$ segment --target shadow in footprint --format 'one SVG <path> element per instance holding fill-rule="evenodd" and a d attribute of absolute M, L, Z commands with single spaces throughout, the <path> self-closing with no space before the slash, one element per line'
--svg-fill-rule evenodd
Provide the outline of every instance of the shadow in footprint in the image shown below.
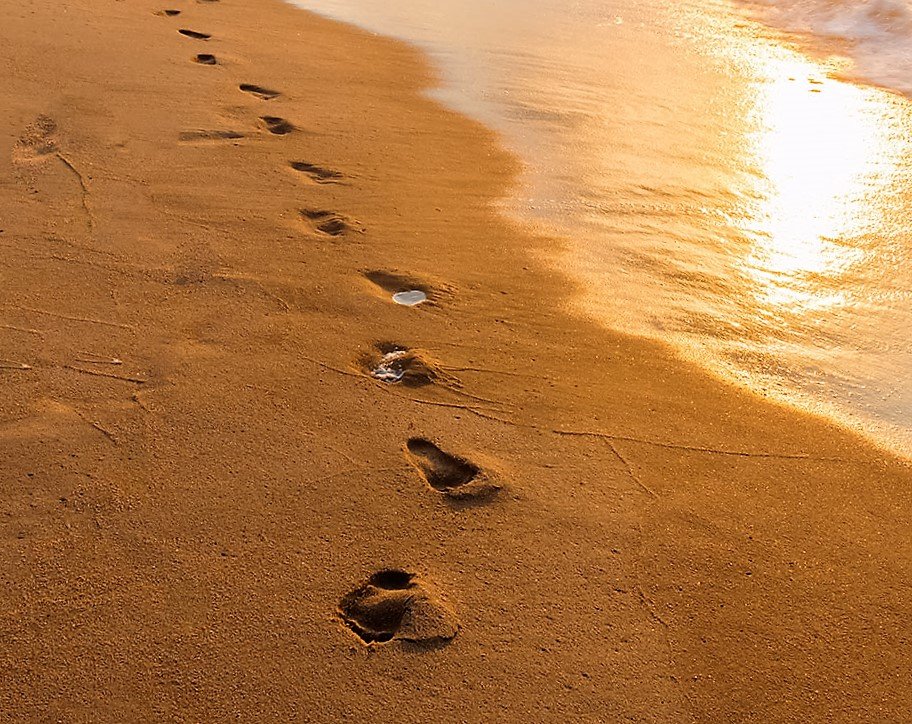
<path fill-rule="evenodd" d="M 334 212 L 323 210 L 318 210 L 302 209 L 300 212 L 301 217 L 311 225 L 314 230 L 322 234 L 334 237 L 339 237 L 352 230 L 363 231 L 360 229 L 355 229 L 351 220 L 341 215 Z"/>
<path fill-rule="evenodd" d="M 239 89 L 243 92 L 251 94 L 263 100 L 271 100 L 280 96 L 280 92 L 264 88 L 256 85 L 243 83 L 239 85 Z"/>
<path fill-rule="evenodd" d="M 187 29 L 179 29 L 178 31 L 181 35 L 195 39 L 203 40 L 207 40 L 211 38 L 211 34 L 203 33 Z"/>
<path fill-rule="evenodd" d="M 339 607 L 339 614 L 346 625 L 366 644 L 375 644 L 398 640 L 431 646 L 451 640 L 458 634 L 459 624 L 455 616 L 413 573 L 400 569 L 384 569 L 373 574 L 366 582 L 343 597 Z"/>
<path fill-rule="evenodd" d="M 483 470 L 466 459 L 448 453 L 426 438 L 411 438 L 407 443 L 406 448 L 410 459 L 430 487 L 452 499 L 461 501 L 480 500 L 490 497 L 500 490 L 501 486 L 493 482 Z"/>
<path fill-rule="evenodd" d="M 180 15 L 182 11 L 175 9 L 165 9 L 156 12 L 157 15 L 169 17 L 174 17 Z"/>
<path fill-rule="evenodd" d="M 286 135 L 295 130 L 295 126 L 288 121 L 282 118 L 273 116 L 261 116 L 260 120 L 264 128 L 269 132 L 276 135 Z"/>
<path fill-rule="evenodd" d="M 200 64 L 209 65 L 213 65 L 217 64 L 217 60 L 215 56 L 211 54 L 197 54 L 194 59 L 194 61 Z"/>
<path fill-rule="evenodd" d="M 317 183 L 326 184 L 341 183 L 344 177 L 341 173 L 308 163 L 300 161 L 290 161 L 289 166 L 294 170 L 305 175 L 311 180 Z"/>

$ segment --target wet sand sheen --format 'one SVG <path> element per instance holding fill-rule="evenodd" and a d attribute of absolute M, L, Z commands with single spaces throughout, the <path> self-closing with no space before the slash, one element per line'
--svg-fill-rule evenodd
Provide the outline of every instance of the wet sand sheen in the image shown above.
<path fill-rule="evenodd" d="M 180 16 L 221 60 L 217 69 L 187 61 L 191 45 L 155 3 L 68 2 L 65 26 L 57 3 L 35 0 L 28 15 L 8 17 L 0 38 L 31 75 L 11 74 L 0 109 L 8 160 L 0 190 L 4 249 L 0 347 L 0 449 L 4 466 L 0 559 L 0 698 L 10 719 L 335 721 L 369 711 L 375 721 L 451 721 L 455 710 L 471 720 L 826 720 L 868 712 L 899 720 L 906 710 L 904 632 L 912 598 L 906 579 L 912 553 L 906 530 L 912 503 L 909 470 L 844 431 L 725 386 L 656 345 L 605 331 L 553 307 L 568 284 L 533 259 L 556 241 L 528 235 L 492 211 L 519 170 L 489 131 L 422 96 L 431 79 L 424 60 L 409 48 L 275 3 L 187 3 Z M 397 384 L 370 375 L 394 350 L 407 350 L 409 366 Z M 413 310 L 394 303 L 391 295 L 412 289 L 429 298 Z M 238 92 L 253 79 L 278 95 Z M 344 183 L 328 183 L 316 169 L 332 169 Z M 459 497 L 481 483 L 489 495 Z"/>
<path fill-rule="evenodd" d="M 532 12 L 522 0 L 460 2 L 357 0 L 294 0 L 300 5 L 420 44 L 428 50 L 446 81 L 433 95 L 496 128 L 524 162 L 522 179 L 505 206 L 521 222 L 551 229 L 566 241 L 548 261 L 574 278 L 583 291 L 572 300 L 576 310 L 611 328 L 659 339 L 720 376 L 848 424 L 912 459 L 912 346 L 904 332 L 912 323 L 907 297 L 912 285 L 912 245 L 905 220 L 912 211 L 912 101 L 894 93 L 844 81 L 856 70 L 842 52 L 863 50 L 862 68 L 870 68 L 877 51 L 893 88 L 909 90 L 903 71 L 912 41 L 903 12 L 856 1 L 772 0 L 758 17 L 811 14 L 861 36 L 860 46 L 820 37 L 786 36 L 746 14 L 758 4 L 708 0 L 619 2 L 540 0 Z M 798 52 L 810 42 L 815 52 Z"/>

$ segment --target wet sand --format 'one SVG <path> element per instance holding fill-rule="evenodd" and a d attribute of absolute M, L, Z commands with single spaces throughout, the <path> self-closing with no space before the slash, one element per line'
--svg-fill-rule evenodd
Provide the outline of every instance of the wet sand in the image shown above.
<path fill-rule="evenodd" d="M 570 282 L 532 260 L 561 241 L 530 236 L 493 209 L 515 178 L 517 166 L 486 129 L 421 97 L 434 78 L 416 51 L 270 0 L 172 3 L 24 0 L 0 25 L 3 61 L 0 300 L 0 513 L 0 719 L 7 721 L 494 721 L 900 721 L 907 715 L 912 493 L 909 467 L 832 424 L 756 398 L 681 362 L 660 345 L 613 334 L 561 311 Z M 408 369 L 395 385 L 370 374 L 394 350 Z M 428 300 L 411 308 L 392 302 L 393 293 L 422 290 Z"/>

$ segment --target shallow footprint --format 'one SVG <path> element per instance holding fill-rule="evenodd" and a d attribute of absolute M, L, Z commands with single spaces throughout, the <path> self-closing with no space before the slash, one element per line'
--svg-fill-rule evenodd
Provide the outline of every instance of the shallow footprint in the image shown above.
<path fill-rule="evenodd" d="M 307 176 L 315 182 L 325 184 L 340 183 L 344 177 L 341 173 L 305 162 L 297 161 L 288 162 L 292 169 Z"/>
<path fill-rule="evenodd" d="M 157 12 L 156 14 L 163 16 L 170 17 L 174 17 L 181 14 L 181 11 L 176 9 L 165 9 Z"/>
<path fill-rule="evenodd" d="M 263 116 L 259 119 L 267 131 L 276 135 L 286 135 L 295 130 L 295 126 L 283 118 L 272 116 Z"/>
<path fill-rule="evenodd" d="M 190 38 L 202 40 L 207 40 L 211 38 L 211 34 L 203 33 L 187 29 L 179 29 L 178 32 L 183 35 Z"/>
<path fill-rule="evenodd" d="M 263 100 L 271 100 L 280 96 L 280 92 L 264 88 L 256 85 L 243 83 L 239 85 L 239 89 L 243 92 L 251 94 Z"/>
<path fill-rule="evenodd" d="M 339 607 L 339 614 L 346 625 L 367 644 L 382 643 L 394 640 L 399 640 L 423 644 L 443 643 L 452 639 L 458 634 L 459 624 L 455 616 L 413 573 L 399 569 L 384 569 L 373 574 L 366 582 L 343 597 Z"/>
<path fill-rule="evenodd" d="M 202 129 L 200 130 L 184 131 L 179 134 L 179 140 L 183 142 L 204 141 L 218 141 L 235 140 L 244 138 L 244 134 L 236 131 L 228 130 L 216 130 Z"/>
<path fill-rule="evenodd" d="M 406 447 L 411 460 L 430 487 L 452 498 L 463 500 L 487 497 L 497 492 L 501 487 L 491 481 L 481 468 L 467 460 L 445 452 L 432 442 L 424 438 L 411 438 L 407 443 Z"/>
<path fill-rule="evenodd" d="M 353 230 L 353 226 L 350 220 L 339 214 L 325 210 L 316 210 L 302 209 L 300 212 L 301 217 L 310 223 L 315 230 L 323 234 L 335 237 L 343 236 L 346 232 Z"/>

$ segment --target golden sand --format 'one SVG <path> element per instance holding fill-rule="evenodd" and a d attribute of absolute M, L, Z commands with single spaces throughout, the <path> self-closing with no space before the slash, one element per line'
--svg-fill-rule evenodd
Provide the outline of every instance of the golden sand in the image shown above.
<path fill-rule="evenodd" d="M 510 225 L 493 210 L 517 172 L 490 132 L 423 97 L 433 78 L 416 51 L 272 1 L 24 0 L 5 11 L 0 37 L 4 69 L 0 193 L 0 470 L 0 719 L 7 721 L 721 721 L 900 721 L 909 714 L 908 621 L 911 610 L 910 470 L 847 432 L 720 383 L 654 344 L 604 331 L 560 310 L 570 282 L 532 261 L 531 252 L 558 244 Z M 409 380 L 392 385 L 370 375 L 378 362 L 396 350 L 409 365 Z M 422 290 L 429 300 L 411 308 L 392 303 L 392 293 Z"/>

